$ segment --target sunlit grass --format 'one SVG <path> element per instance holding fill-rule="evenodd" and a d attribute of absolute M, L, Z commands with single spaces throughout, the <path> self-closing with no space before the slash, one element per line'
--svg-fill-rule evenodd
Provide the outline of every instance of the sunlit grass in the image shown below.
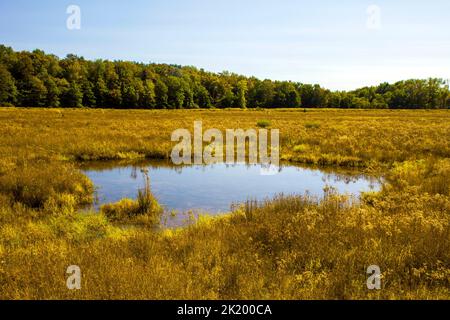
<path fill-rule="evenodd" d="M 0 299 L 371 299 L 450 299 L 450 113 L 445 111 L 365 111 L 361 110 L 255 111 L 160 111 L 0 109 L 0 148 Z M 264 203 L 247 203 L 230 214 L 216 219 L 204 217 L 197 223 L 184 228 L 155 231 L 154 225 L 160 216 L 159 206 L 151 194 L 151 180 L 136 200 L 126 200 L 103 207 L 100 213 L 80 211 L 81 207 L 93 200 L 93 184 L 77 169 L 76 162 L 83 160 L 116 160 L 146 158 L 167 158 L 171 151 L 170 133 L 177 128 L 192 129 L 194 120 L 203 120 L 203 128 L 256 128 L 260 119 L 268 119 L 271 128 L 280 129 L 281 157 L 286 160 L 318 164 L 352 167 L 383 174 L 385 181 L 381 192 L 364 194 L 360 203 L 329 189 L 323 201 L 307 196 L 280 196 Z M 65 269 L 70 265 L 80 265 L 82 272 L 82 290 L 67 290 Z M 382 290 L 369 291 L 366 286 L 367 266 L 378 264 L 382 271 Z"/>

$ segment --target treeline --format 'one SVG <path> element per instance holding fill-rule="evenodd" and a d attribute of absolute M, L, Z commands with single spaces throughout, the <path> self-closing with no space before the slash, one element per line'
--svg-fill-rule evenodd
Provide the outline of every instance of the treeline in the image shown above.
<path fill-rule="evenodd" d="M 133 62 L 100 60 L 92 61 L 73 55 L 69 55 L 63 59 L 47 54 L 40 50 L 16 52 L 10 48 L 0 45 L 0 106 L 49 107 L 154 108 L 166 108 L 170 109 L 185 108 L 317 108 L 321 107 L 338 108 L 448 108 L 450 104 L 449 84 L 441 79 L 413 80 L 402 81 L 394 84 L 384 83 L 378 86 L 363 88 L 348 92 L 327 90 L 319 86 L 285 81 L 260 80 L 253 77 L 246 77 L 232 73 L 224 72 L 218 74 L 191 67 L 162 64 L 146 64 Z"/>

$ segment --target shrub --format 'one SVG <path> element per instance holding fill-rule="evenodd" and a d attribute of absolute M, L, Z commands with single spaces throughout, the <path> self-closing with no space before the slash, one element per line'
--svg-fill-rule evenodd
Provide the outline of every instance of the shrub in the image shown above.
<path fill-rule="evenodd" d="M 318 123 L 312 122 L 308 122 L 310 123 L 305 123 L 305 125 L 304 125 L 306 129 L 316 129 L 320 128 L 320 124 Z"/>
<path fill-rule="evenodd" d="M 296 145 L 293 149 L 294 152 L 302 153 L 307 151 L 309 150 L 309 146 L 305 144 L 299 144 L 301 145 Z"/>
<path fill-rule="evenodd" d="M 268 120 L 259 120 L 257 123 L 257 127 L 262 128 L 266 128 L 271 126 L 271 122 Z"/>

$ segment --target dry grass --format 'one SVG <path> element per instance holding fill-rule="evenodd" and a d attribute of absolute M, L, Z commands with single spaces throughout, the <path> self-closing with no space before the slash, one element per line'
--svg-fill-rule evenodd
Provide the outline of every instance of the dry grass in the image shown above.
<path fill-rule="evenodd" d="M 1 109 L 0 118 L 0 299 L 111 299 L 317 299 L 450 299 L 450 113 L 445 111 L 342 111 L 330 110 L 310 111 L 152 111 Z M 171 150 L 170 133 L 175 128 L 191 128 L 194 120 L 203 120 L 204 128 L 254 128 L 260 119 L 269 119 L 272 128 L 281 128 L 282 157 L 287 160 L 348 166 L 359 166 L 385 174 L 386 182 L 381 192 L 365 194 L 360 205 L 330 190 L 322 202 L 308 197 L 279 197 L 264 204 L 243 206 L 230 215 L 215 219 L 204 217 L 195 225 L 181 229 L 156 232 L 147 224 L 125 228 L 112 222 L 104 214 L 79 213 L 76 208 L 92 198 L 92 185 L 77 171 L 74 161 L 85 159 L 116 159 L 146 157 L 166 157 Z M 366 286 L 366 267 L 377 263 L 383 272 L 382 291 L 369 291 Z M 82 269 L 82 290 L 71 291 L 66 288 L 66 267 L 75 264 Z"/>
<path fill-rule="evenodd" d="M 311 163 L 350 166 L 364 166 L 423 158 L 432 155 L 438 157 L 450 157 L 450 146 L 448 138 L 450 131 L 450 112 L 445 110 L 439 111 L 417 110 L 400 111 L 328 110 L 312 110 L 307 112 L 287 110 L 250 111 L 232 110 L 224 111 L 180 110 L 164 111 L 120 110 L 36 109 L 9 109 L 0 109 L 0 142 L 0 153 L 3 161 L 44 159 L 97 160 L 124 159 L 144 157 L 153 158 L 167 158 L 173 145 L 170 141 L 170 136 L 173 130 L 180 128 L 193 129 L 194 120 L 203 120 L 203 129 L 216 128 L 223 130 L 229 128 L 256 128 L 258 120 L 265 119 L 271 123 L 271 128 L 281 129 L 281 137 L 282 157 L 287 160 Z M 293 151 L 297 145 L 307 145 L 309 149 L 305 152 Z"/>

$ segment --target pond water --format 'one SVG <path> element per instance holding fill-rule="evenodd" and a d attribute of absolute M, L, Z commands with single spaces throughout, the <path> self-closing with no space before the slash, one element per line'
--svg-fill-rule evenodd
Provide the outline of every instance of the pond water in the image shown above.
<path fill-rule="evenodd" d="M 225 164 L 181 166 L 174 166 L 165 161 L 149 161 L 132 164 L 123 164 L 111 162 L 99 163 L 92 163 L 82 168 L 83 172 L 92 180 L 96 187 L 97 199 L 96 208 L 105 203 L 116 202 L 125 197 L 135 199 L 139 188 L 143 188 L 145 184 L 144 174 L 140 169 L 147 168 L 150 179 L 151 190 L 161 204 L 168 210 L 183 212 L 189 211 L 214 213 L 228 212 L 232 204 L 243 202 L 247 200 L 264 200 L 280 194 L 303 194 L 307 192 L 312 196 L 323 197 L 325 185 L 336 188 L 340 193 L 347 193 L 357 196 L 362 192 L 380 189 L 380 184 L 378 180 L 353 172 L 340 173 L 323 169 L 296 166 L 291 164 L 283 165 L 272 175 L 262 174 L 267 172 L 261 169 L 262 165 L 236 164 L 231 165 Z"/>

